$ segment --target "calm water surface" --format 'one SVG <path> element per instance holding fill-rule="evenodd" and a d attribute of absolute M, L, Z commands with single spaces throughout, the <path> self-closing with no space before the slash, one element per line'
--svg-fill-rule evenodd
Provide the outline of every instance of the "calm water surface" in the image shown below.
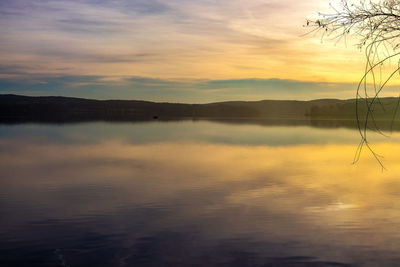
<path fill-rule="evenodd" d="M 390 138 L 374 137 L 374 149 L 385 157 L 383 161 L 388 171 L 383 172 L 370 154 L 365 153 L 357 165 L 351 164 L 359 140 L 358 131 L 340 128 L 325 129 L 302 126 L 264 126 L 197 121 L 177 122 L 111 123 L 91 123 L 60 125 L 25 124 L 0 127 L 0 266 L 307 266 L 398 266 L 400 259 L 400 133 L 394 133 Z"/>

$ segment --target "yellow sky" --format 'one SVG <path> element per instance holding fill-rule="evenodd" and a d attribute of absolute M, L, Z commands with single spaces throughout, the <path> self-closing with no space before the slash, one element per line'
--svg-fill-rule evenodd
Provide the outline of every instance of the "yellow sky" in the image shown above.
<path fill-rule="evenodd" d="M 112 76 L 135 76 L 173 78 L 231 79 L 246 78 L 273 78 L 315 81 L 353 81 L 360 76 L 354 69 L 361 70 L 362 55 L 350 44 L 347 48 L 343 42 L 334 46 L 328 39 L 322 45 L 318 36 L 301 36 L 309 30 L 302 27 L 306 19 L 329 7 L 329 2 L 321 0 L 303 1 L 286 0 L 282 1 L 269 0 L 225 1 L 175 1 L 166 2 L 151 1 L 145 5 L 143 1 L 133 1 L 130 12 L 108 4 L 94 4 L 89 1 L 33 1 L 33 8 L 23 16 L 9 15 L 9 19 L 2 20 L 10 29 L 3 29 L 1 61 L 4 65 L 23 65 L 29 73 L 55 73 Z M 11 12 L 14 6 L 3 5 L 4 12 Z"/>
<path fill-rule="evenodd" d="M 105 1 L 84 0 L 62 1 L 17 0 L 1 2 L 0 7 L 1 14 L 0 22 L 3 26 L 0 30 L 0 88 L 5 92 L 13 92 L 22 86 L 14 84 L 15 80 L 36 81 L 32 94 L 47 91 L 38 84 L 48 84 L 54 81 L 47 77 L 68 77 L 68 85 L 62 79 L 63 95 L 71 87 L 91 85 L 110 86 L 107 82 L 123 82 L 132 77 L 167 80 L 212 80 L 270 79 L 291 80 L 300 82 L 355 83 L 362 77 L 364 57 L 361 51 L 357 50 L 354 43 L 347 43 L 326 39 L 322 43 L 319 35 L 303 35 L 310 30 L 303 27 L 307 18 L 315 17 L 318 13 L 329 11 L 329 0 L 230 0 L 222 1 L 200 0 L 196 1 L 172 0 L 168 1 L 156 0 L 125 0 Z M 247 86 L 242 93 L 250 99 L 273 97 L 268 93 L 250 96 Z M 123 93 L 116 94 L 147 99 L 145 95 L 133 90 L 131 95 Z M 82 95 L 93 95 L 86 87 L 76 92 L 87 92 Z M 214 99 L 229 99 L 228 95 L 224 96 L 215 95 Z M 349 87 L 339 86 L 338 91 L 349 91 Z M 105 91 L 96 95 L 113 96 Z M 351 96 L 338 94 L 338 98 Z M 292 98 L 303 98 L 298 94 Z M 90 76 L 98 79 L 86 79 Z"/>

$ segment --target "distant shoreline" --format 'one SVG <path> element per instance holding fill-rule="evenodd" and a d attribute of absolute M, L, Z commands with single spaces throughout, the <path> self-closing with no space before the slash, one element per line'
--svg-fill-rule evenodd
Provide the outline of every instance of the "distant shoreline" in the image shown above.
<path fill-rule="evenodd" d="M 39 97 L 5 94 L 0 96 L 0 123 L 12 124 L 17 123 L 71 123 L 97 121 L 120 122 L 136 122 L 157 120 L 161 121 L 182 120 L 210 120 L 228 123 L 247 123 L 263 125 L 267 124 L 278 125 L 298 124 L 303 125 L 332 125 L 332 127 L 356 127 L 355 121 L 355 100 L 323 99 L 306 101 L 294 100 L 231 101 L 202 104 L 161 103 L 145 101 L 129 100 L 100 100 L 66 97 L 47 96 Z M 382 108 L 377 107 L 374 113 L 376 119 L 382 121 L 391 121 L 393 117 L 397 119 L 391 111 L 395 109 L 398 98 L 383 98 L 379 100 Z"/>

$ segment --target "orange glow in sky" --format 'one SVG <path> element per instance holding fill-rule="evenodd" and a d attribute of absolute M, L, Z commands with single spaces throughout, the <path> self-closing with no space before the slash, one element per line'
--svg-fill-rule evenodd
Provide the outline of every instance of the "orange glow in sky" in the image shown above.
<path fill-rule="evenodd" d="M 361 78 L 364 58 L 362 52 L 357 50 L 354 43 L 337 42 L 327 39 L 321 41 L 320 36 L 304 35 L 309 29 L 303 27 L 307 18 L 316 17 L 319 11 L 327 12 L 331 1 L 319 0 L 302 1 L 292 0 L 245 0 L 216 1 L 202 0 L 198 1 L 124 0 L 108 1 L 78 0 L 69 1 L 9 0 L 0 3 L 0 44 L 0 93 L 52 94 L 82 96 L 97 98 L 131 98 L 151 100 L 171 100 L 198 102 L 237 99 L 249 100 L 264 99 L 307 99 L 331 97 L 342 98 L 354 97 L 354 84 Z M 240 86 L 216 88 L 202 83 L 240 81 Z M 263 80 L 266 89 L 253 89 L 250 79 Z M 279 86 L 274 85 L 276 80 L 283 81 Z"/>

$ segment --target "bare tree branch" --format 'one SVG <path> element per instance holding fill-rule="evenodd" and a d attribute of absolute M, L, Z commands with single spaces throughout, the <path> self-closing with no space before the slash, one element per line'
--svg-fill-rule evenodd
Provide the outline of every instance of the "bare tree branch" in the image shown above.
<path fill-rule="evenodd" d="M 366 60 L 364 74 L 360 80 L 356 90 L 356 120 L 361 139 L 354 160 L 354 164 L 358 161 L 364 146 L 368 149 L 378 161 L 382 168 L 384 168 L 379 155 L 375 153 L 368 142 L 367 138 L 368 130 L 373 130 L 383 134 L 379 129 L 374 118 L 374 110 L 377 108 L 385 109 L 379 98 L 379 95 L 391 79 L 400 72 L 400 53 L 398 50 L 400 47 L 400 0 L 389 0 L 383 1 L 363 0 L 353 3 L 348 0 L 341 0 L 337 8 L 331 5 L 332 14 L 319 14 L 320 19 L 312 20 L 307 20 L 305 26 L 311 28 L 310 33 L 321 33 L 321 38 L 329 38 L 338 41 L 345 39 L 350 35 L 355 37 L 357 41 L 357 47 L 364 50 Z M 397 65 L 394 70 L 390 72 L 386 78 L 382 79 L 382 68 L 385 64 L 389 65 L 392 60 L 396 60 Z M 393 125 L 395 117 L 398 111 L 398 106 L 400 102 L 400 97 L 398 103 L 394 111 L 391 124 Z M 371 91 L 370 84 L 372 84 L 373 94 Z M 369 128 L 372 122 L 373 129 Z"/>

